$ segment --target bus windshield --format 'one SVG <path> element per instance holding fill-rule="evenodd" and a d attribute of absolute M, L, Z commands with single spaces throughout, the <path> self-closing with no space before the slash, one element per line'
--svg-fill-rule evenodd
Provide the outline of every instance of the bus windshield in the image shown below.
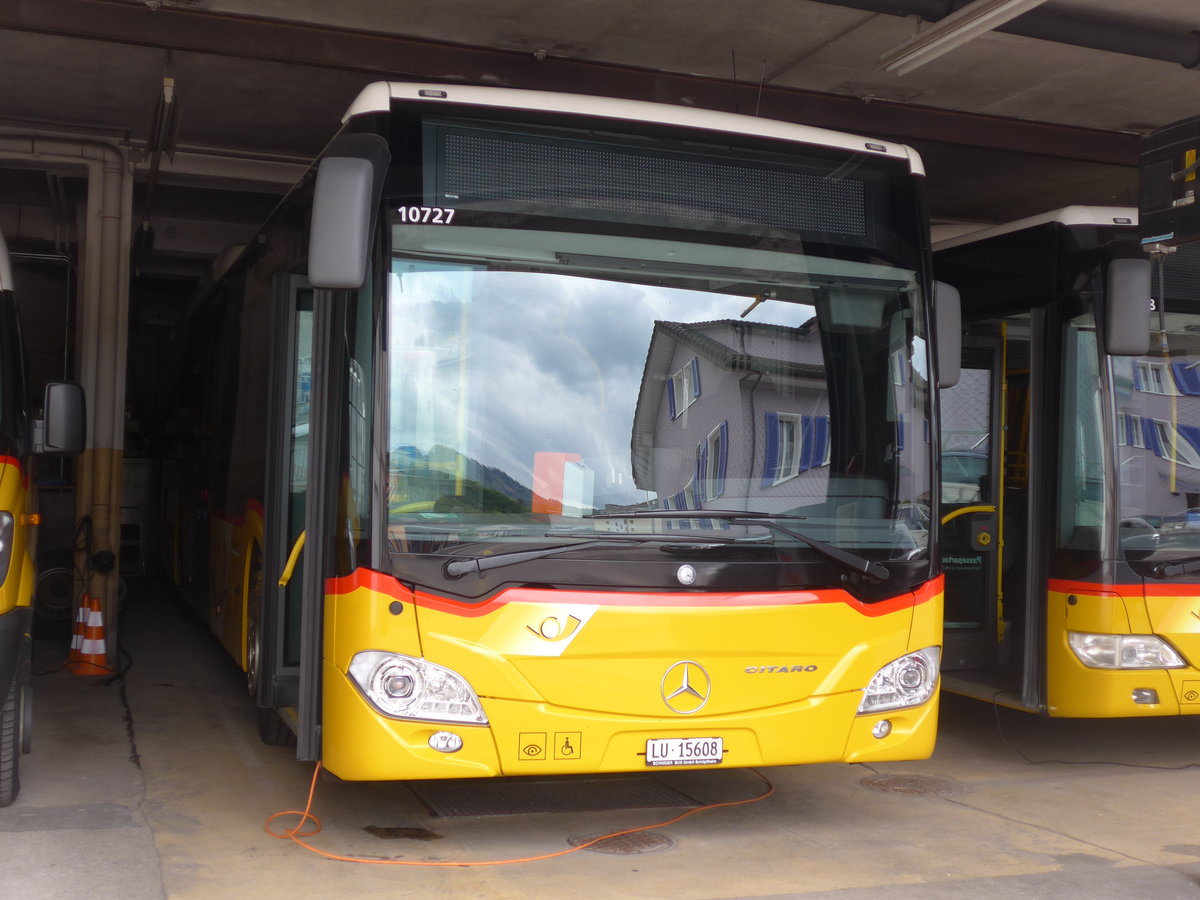
<path fill-rule="evenodd" d="M 614 537 L 611 552 L 633 553 L 650 544 L 695 542 L 718 559 L 748 552 L 811 552 L 796 534 L 881 560 L 923 557 L 929 520 L 928 366 L 916 273 L 881 261 L 859 262 L 774 251 L 606 235 L 469 227 L 448 229 L 393 221 L 388 318 L 387 530 L 392 553 L 484 556 Z M 753 515 L 773 517 L 786 531 L 746 520 Z"/>
<path fill-rule="evenodd" d="M 1131 561 L 1145 560 L 1160 575 L 1173 573 L 1160 567 L 1200 557 L 1200 300 L 1168 297 L 1166 311 L 1153 317 L 1152 350 L 1144 357 L 1114 357 L 1111 362 L 1116 403 L 1116 432 L 1120 482 L 1120 542 Z"/>

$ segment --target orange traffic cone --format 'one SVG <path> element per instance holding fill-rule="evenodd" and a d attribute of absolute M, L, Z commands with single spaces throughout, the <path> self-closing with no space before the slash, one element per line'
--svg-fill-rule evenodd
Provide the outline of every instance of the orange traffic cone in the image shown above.
<path fill-rule="evenodd" d="M 77 657 L 78 651 L 82 646 L 83 636 L 89 614 L 90 598 L 85 594 L 80 603 L 74 625 L 68 662 L 73 662 Z"/>
<path fill-rule="evenodd" d="M 68 662 L 68 669 L 73 673 L 79 675 L 95 675 L 108 674 L 105 631 L 99 598 L 85 595 L 81 605 L 81 616 L 86 605 L 87 613 L 77 648 L 73 639 L 71 656 Z"/>

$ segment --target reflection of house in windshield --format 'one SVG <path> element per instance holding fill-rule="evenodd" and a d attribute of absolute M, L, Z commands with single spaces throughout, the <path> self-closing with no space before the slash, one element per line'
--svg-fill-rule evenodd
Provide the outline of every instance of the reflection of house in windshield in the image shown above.
<path fill-rule="evenodd" d="M 635 412 L 632 442 L 633 472 L 637 486 L 656 495 L 663 509 L 744 508 L 746 498 L 780 499 L 777 512 L 825 499 L 830 449 L 828 386 L 816 318 L 799 328 L 729 320 L 690 324 L 656 321 Z M 774 504 L 759 502 L 754 508 L 763 509 Z"/>
<path fill-rule="evenodd" d="M 1200 363 L 1195 355 L 1184 355 L 1178 350 L 1174 359 L 1148 357 L 1114 360 L 1114 381 L 1118 397 L 1117 435 L 1120 453 L 1121 482 L 1126 489 L 1135 488 L 1138 509 L 1165 515 L 1168 525 L 1173 513 L 1178 523 L 1187 523 L 1183 512 L 1200 506 Z"/>
<path fill-rule="evenodd" d="M 990 422 L 993 386 L 991 369 L 964 367 L 957 385 L 941 390 L 942 438 L 942 502 L 948 504 L 969 504 L 992 500 L 986 484 L 991 462 Z"/>

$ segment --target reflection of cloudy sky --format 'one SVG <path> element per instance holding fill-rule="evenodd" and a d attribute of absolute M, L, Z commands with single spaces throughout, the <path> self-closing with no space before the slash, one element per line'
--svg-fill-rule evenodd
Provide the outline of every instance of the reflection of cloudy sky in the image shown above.
<path fill-rule="evenodd" d="M 434 270 L 421 263 L 422 271 L 406 271 L 392 280 L 392 360 L 425 359 L 424 365 L 393 363 L 393 407 L 402 396 L 435 410 L 436 427 L 396 427 L 401 418 L 393 413 L 390 446 L 415 445 L 422 452 L 439 443 L 489 466 L 497 467 L 525 486 L 530 486 L 535 451 L 578 453 L 595 474 L 596 502 L 634 502 L 646 498 L 632 487 L 630 444 L 632 422 L 654 321 L 694 322 L 738 318 L 751 299 L 548 274 L 486 272 L 447 265 Z M 797 326 L 813 316 L 813 307 L 775 301 L 759 305 L 746 319 Z M 469 410 L 463 417 L 455 386 L 464 379 Z M 407 392 L 398 379 L 408 379 Z"/>

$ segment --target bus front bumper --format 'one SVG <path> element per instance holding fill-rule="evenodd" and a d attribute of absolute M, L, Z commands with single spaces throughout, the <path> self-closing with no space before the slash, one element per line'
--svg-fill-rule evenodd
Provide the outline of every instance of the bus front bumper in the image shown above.
<path fill-rule="evenodd" d="M 399 780 L 644 771 L 655 767 L 647 763 L 648 740 L 720 741 L 721 762 L 688 768 L 731 768 L 837 762 L 872 762 L 928 758 L 934 747 L 938 709 L 938 694 L 920 707 L 856 716 L 862 694 L 856 691 L 811 698 L 781 707 L 707 718 L 634 718 L 555 707 L 545 703 L 487 698 L 482 700 L 489 718 L 489 725 L 453 725 L 394 719 L 378 714 L 342 672 L 325 663 L 322 766 L 344 780 Z M 462 745 L 451 753 L 437 747 L 455 746 Z"/>

